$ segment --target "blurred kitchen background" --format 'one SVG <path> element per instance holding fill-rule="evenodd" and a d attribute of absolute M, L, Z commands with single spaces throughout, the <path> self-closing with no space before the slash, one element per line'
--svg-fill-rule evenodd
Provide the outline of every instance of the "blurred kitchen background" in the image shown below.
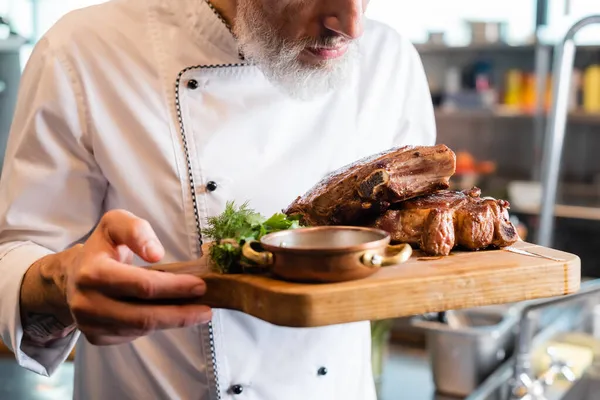
<path fill-rule="evenodd" d="M 392 0 L 371 0 L 367 15 L 390 25 L 415 43 L 422 57 L 436 109 L 438 140 L 458 152 L 458 166 L 453 183 L 457 188 L 481 187 L 484 194 L 507 199 L 511 202 L 511 215 L 525 241 L 538 242 L 542 196 L 542 148 L 552 102 L 555 47 L 571 25 L 585 16 L 600 13 L 600 0 L 422 0 L 415 2 Z M 518 332 L 532 333 L 539 343 L 546 335 L 535 362 L 540 372 L 572 389 L 568 397 L 565 390 L 548 399 L 600 399 L 599 380 L 583 380 L 584 371 L 592 371 L 599 346 L 595 339 L 599 334 L 598 299 L 591 295 L 581 300 L 532 312 L 535 328 L 523 331 L 524 304 L 384 321 L 374 326 L 374 366 L 382 400 L 506 399 L 511 390 L 507 383 L 514 372 L 514 345 Z M 552 246 L 581 256 L 583 276 L 590 281 L 590 290 L 595 292 L 600 271 L 600 154 L 600 24 L 585 27 L 575 37 L 576 51 L 567 103 L 566 136 L 559 166 L 558 188 L 555 202 Z M 53 23 L 71 10 L 102 2 L 97 0 L 0 0 L 0 162 L 3 154 L 14 108 L 21 72 L 35 43 Z M 9 356 L 0 362 L 0 399 L 69 399 L 71 395 L 72 365 L 67 363 L 53 378 L 43 379 L 14 367 L 14 361 Z M 517 398 L 544 385 L 534 379 L 527 385 L 521 384 Z M 569 370 L 574 374 L 591 396 L 573 391 Z M 501 396 L 498 387 L 509 391 Z"/>
<path fill-rule="evenodd" d="M 511 211 L 524 239 L 537 242 L 541 199 L 542 145 L 552 93 L 552 63 L 555 51 L 554 46 L 572 23 L 583 16 L 600 12 L 600 0 L 515 0 L 493 1 L 461 0 L 421 0 L 415 3 L 393 0 L 371 0 L 367 13 L 370 17 L 385 22 L 414 42 L 422 56 L 436 109 L 439 142 L 447 144 L 458 153 L 458 170 L 454 183 L 459 187 L 480 186 L 485 194 L 505 198 L 511 202 Z M 565 145 L 560 164 L 560 174 L 555 209 L 553 246 L 581 255 L 586 276 L 600 276 L 600 260 L 594 251 L 600 247 L 600 164 L 596 155 L 600 145 L 600 25 L 592 25 L 581 30 L 576 36 L 577 51 L 568 101 L 568 114 Z M 0 0 L 0 163 L 9 130 L 21 72 L 35 43 L 46 30 L 66 13 L 74 9 L 103 2 L 99 0 Z"/>

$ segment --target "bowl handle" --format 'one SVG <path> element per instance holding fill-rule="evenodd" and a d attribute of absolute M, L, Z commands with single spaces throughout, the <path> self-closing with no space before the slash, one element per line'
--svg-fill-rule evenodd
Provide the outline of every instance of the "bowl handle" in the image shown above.
<path fill-rule="evenodd" d="M 412 252 L 412 247 L 406 243 L 395 245 L 388 245 L 386 249 L 386 254 L 392 253 L 392 255 L 381 256 L 375 253 L 367 252 L 361 256 L 361 261 L 365 266 L 374 267 L 391 266 L 403 263 L 410 259 Z"/>
<path fill-rule="evenodd" d="M 252 246 L 253 244 L 258 242 L 254 240 L 246 241 L 242 248 L 242 255 L 247 259 L 261 266 L 269 266 L 273 264 L 273 253 L 266 251 L 256 251 Z"/>

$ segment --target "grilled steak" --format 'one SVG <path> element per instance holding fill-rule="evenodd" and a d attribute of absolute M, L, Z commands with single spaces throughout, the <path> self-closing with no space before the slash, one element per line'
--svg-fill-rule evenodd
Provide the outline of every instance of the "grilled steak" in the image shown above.
<path fill-rule="evenodd" d="M 364 158 L 331 173 L 318 183 L 304 195 L 299 197 L 283 211 L 288 215 L 300 216 L 303 224 L 315 226 L 320 225 L 336 225 L 357 224 L 381 214 L 392 204 L 448 188 L 450 177 L 455 173 L 456 159 L 455 154 L 444 144 L 434 146 L 409 146 L 394 148 L 378 154 Z"/>
<path fill-rule="evenodd" d="M 481 250 L 490 247 L 501 248 L 514 244 L 519 238 L 515 228 L 509 219 L 508 212 L 509 205 L 507 201 L 480 197 L 481 192 L 477 187 L 465 192 L 458 191 L 442 190 L 436 193 L 412 199 L 398 204 L 377 218 L 371 226 L 385 230 L 391 234 L 393 242 L 404 242 L 418 247 L 424 252 L 430 255 L 448 255 L 456 246 L 469 250 Z"/>

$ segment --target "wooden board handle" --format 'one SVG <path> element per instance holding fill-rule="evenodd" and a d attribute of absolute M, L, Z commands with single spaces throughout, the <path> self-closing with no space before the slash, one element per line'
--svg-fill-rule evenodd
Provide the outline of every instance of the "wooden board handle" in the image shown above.
<path fill-rule="evenodd" d="M 202 252 L 203 254 L 200 258 L 188 261 L 149 265 L 147 268 L 151 270 L 167 272 L 177 274 L 189 274 L 201 277 L 209 275 L 211 271 L 209 265 L 209 249 L 210 243 L 204 243 L 202 247 Z"/>
<path fill-rule="evenodd" d="M 165 272 L 176 274 L 188 274 L 200 277 L 201 278 L 205 276 L 212 275 L 205 258 L 193 260 L 182 262 L 178 262 L 159 264 L 151 265 L 147 267 L 150 270 Z"/>

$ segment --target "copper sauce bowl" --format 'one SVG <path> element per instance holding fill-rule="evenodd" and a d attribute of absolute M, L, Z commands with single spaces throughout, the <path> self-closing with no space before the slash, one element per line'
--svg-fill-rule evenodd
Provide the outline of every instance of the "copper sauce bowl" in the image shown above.
<path fill-rule="evenodd" d="M 391 236 L 387 232 L 374 228 L 347 226 L 321 226 L 281 231 L 265 235 L 258 241 L 250 241 L 245 243 L 242 250 L 243 257 L 259 265 L 269 269 L 272 274 L 281 279 L 298 282 L 322 282 L 327 283 L 348 281 L 365 278 L 377 272 L 381 267 L 401 264 L 409 259 L 413 251 L 409 244 L 390 245 Z"/>

